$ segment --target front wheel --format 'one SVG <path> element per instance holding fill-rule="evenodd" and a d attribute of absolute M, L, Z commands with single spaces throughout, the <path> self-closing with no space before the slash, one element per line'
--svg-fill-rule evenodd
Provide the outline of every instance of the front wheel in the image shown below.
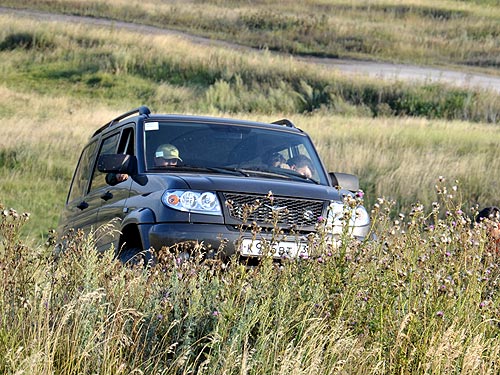
<path fill-rule="evenodd" d="M 118 254 L 117 259 L 124 264 L 131 266 L 144 265 L 145 267 L 151 264 L 153 260 L 153 255 L 151 250 L 144 250 L 137 248 L 125 248 Z"/>

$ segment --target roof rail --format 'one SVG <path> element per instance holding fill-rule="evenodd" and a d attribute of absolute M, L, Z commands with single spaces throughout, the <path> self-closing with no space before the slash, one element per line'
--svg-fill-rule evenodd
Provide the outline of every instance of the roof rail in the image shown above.
<path fill-rule="evenodd" d="M 112 126 L 114 123 L 118 122 L 123 119 L 137 113 L 140 115 L 144 115 L 148 116 L 151 112 L 147 106 L 141 106 L 137 108 L 127 112 L 119 116 L 112 120 L 108 123 L 108 126 Z"/>
<path fill-rule="evenodd" d="M 93 135 L 94 136 L 98 134 L 107 128 L 112 126 L 118 122 L 128 117 L 137 113 L 140 115 L 150 116 L 148 115 L 151 113 L 150 109 L 146 106 L 141 106 L 137 108 L 136 108 L 121 115 L 115 118 L 97 130 Z"/>
<path fill-rule="evenodd" d="M 288 127 L 295 128 L 296 128 L 295 126 L 290 120 L 286 119 L 280 119 L 282 120 L 277 120 L 271 123 L 274 124 L 283 125 Z"/>

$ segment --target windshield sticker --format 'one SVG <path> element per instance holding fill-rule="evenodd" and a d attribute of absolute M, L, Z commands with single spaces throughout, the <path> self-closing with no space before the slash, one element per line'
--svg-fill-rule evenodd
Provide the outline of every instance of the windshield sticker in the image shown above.
<path fill-rule="evenodd" d="M 145 124 L 145 131 L 150 131 L 159 130 L 159 123 L 157 122 L 148 122 L 146 123 Z"/>

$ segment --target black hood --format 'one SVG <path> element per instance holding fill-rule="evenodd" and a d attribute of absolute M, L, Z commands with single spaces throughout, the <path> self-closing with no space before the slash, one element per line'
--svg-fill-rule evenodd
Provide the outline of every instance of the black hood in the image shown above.
<path fill-rule="evenodd" d="M 266 195 L 271 191 L 273 195 L 280 196 L 291 196 L 298 198 L 326 200 L 340 200 L 339 192 L 335 188 L 328 186 L 320 185 L 310 181 L 300 181 L 276 178 L 276 179 L 256 177 L 234 176 L 207 175 L 193 174 L 178 174 L 177 177 L 185 181 L 186 187 L 195 190 L 203 190 L 224 192 L 247 193 L 249 194 Z"/>

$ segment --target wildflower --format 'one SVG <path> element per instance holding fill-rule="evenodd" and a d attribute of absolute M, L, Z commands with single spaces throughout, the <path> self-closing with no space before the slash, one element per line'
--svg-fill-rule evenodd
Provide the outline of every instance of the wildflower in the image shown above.
<path fill-rule="evenodd" d="M 358 190 L 358 192 L 356 194 L 357 197 L 362 198 L 364 197 L 364 192 L 362 190 Z"/>
<path fill-rule="evenodd" d="M 269 191 L 267 197 L 270 201 L 272 204 L 274 201 L 274 196 L 272 192 L 273 191 Z"/>
<path fill-rule="evenodd" d="M 436 314 L 437 317 L 443 317 L 444 316 L 444 312 L 440 310 L 440 312 L 439 310 Z"/>
<path fill-rule="evenodd" d="M 220 312 L 217 310 L 215 310 L 212 312 L 212 316 L 216 317 L 220 315 Z"/>
<path fill-rule="evenodd" d="M 162 314 L 158 314 L 157 317 L 158 320 L 163 320 L 163 315 Z"/>
<path fill-rule="evenodd" d="M 320 223 L 324 221 L 324 217 L 323 216 L 319 216 L 317 220 L 318 220 L 318 223 Z"/>

